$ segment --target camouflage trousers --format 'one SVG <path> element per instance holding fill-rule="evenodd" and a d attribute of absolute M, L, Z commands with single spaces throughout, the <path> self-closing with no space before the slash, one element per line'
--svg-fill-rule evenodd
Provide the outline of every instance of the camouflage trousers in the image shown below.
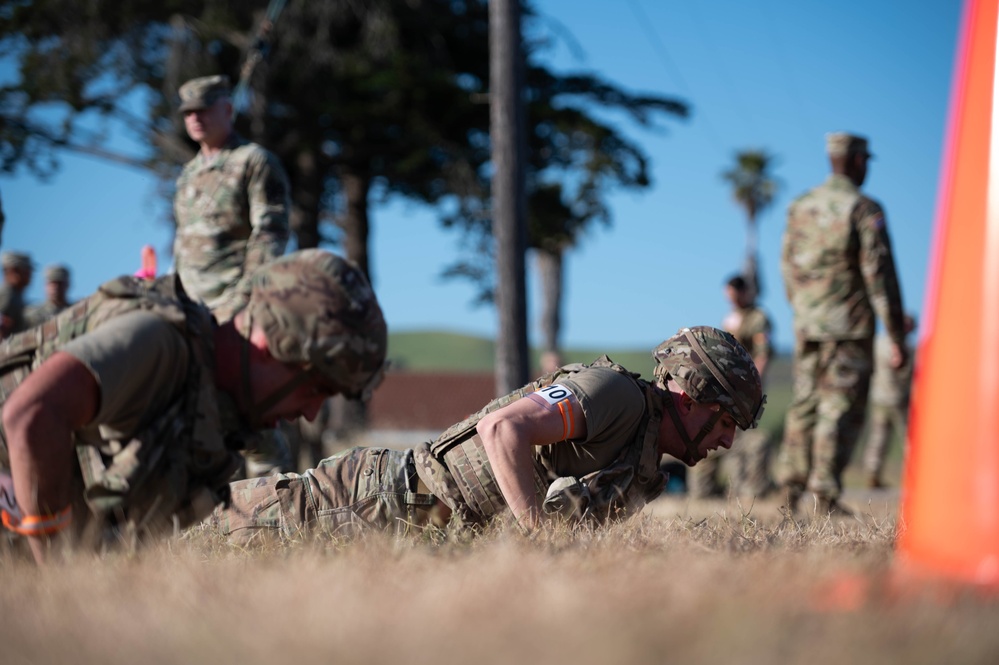
<path fill-rule="evenodd" d="M 842 475 L 862 431 L 873 363 L 872 339 L 854 340 L 799 340 L 795 347 L 793 394 L 785 419 L 785 430 L 776 470 L 777 481 L 781 486 L 794 491 L 808 490 L 823 498 L 837 499 L 842 489 Z"/>
<path fill-rule="evenodd" d="M 400 534 L 427 524 L 430 518 L 429 509 L 437 502 L 434 496 L 417 492 L 420 482 L 417 478 L 412 450 L 397 450 L 374 448 L 353 448 L 322 461 L 317 467 L 301 474 L 289 473 L 232 482 L 230 507 L 218 506 L 207 521 L 212 528 L 235 543 L 244 544 L 270 536 L 289 539 L 316 533 L 337 537 L 351 537 L 365 529 L 392 530 Z"/>
<path fill-rule="evenodd" d="M 868 428 L 862 463 L 863 471 L 868 478 L 880 479 L 889 447 L 896 432 L 905 440 L 907 428 L 907 410 L 904 406 L 871 403 L 869 407 L 867 424 Z"/>
<path fill-rule="evenodd" d="M 759 428 L 745 431 L 737 430 L 731 450 L 718 449 L 686 471 L 686 480 L 689 495 L 694 498 L 702 498 L 719 495 L 723 493 L 720 477 L 724 473 L 728 480 L 729 491 L 735 496 L 746 498 L 752 498 L 764 496 L 773 489 L 769 468 L 770 453 L 772 440 L 769 433 Z"/>

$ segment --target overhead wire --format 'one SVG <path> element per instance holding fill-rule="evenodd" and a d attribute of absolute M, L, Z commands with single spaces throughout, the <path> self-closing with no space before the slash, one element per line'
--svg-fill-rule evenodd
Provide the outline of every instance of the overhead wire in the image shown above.
<path fill-rule="evenodd" d="M 652 48 L 667 71 L 674 84 L 679 88 L 679 92 L 689 98 L 693 96 L 693 91 L 683 76 L 680 69 L 674 62 L 664 41 L 653 26 L 653 22 L 644 10 L 638 0 L 628 0 L 628 5 L 631 10 L 632 14 Z M 719 136 L 706 114 L 696 111 L 696 116 L 699 120 L 709 140 L 717 150 L 724 151 L 723 146 Z"/>

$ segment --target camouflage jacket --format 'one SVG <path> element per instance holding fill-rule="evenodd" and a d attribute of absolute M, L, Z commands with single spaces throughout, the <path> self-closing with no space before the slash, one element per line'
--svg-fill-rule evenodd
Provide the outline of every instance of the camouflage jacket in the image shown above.
<path fill-rule="evenodd" d="M 782 250 L 782 271 L 788 298 L 794 311 L 796 335 L 801 339 L 825 340 L 874 338 L 876 312 L 893 339 L 901 342 L 904 338 L 902 301 L 883 210 L 878 203 L 861 194 L 856 186 L 845 176 L 833 174 L 825 183 L 800 197 L 790 205 Z"/>
<path fill-rule="evenodd" d="M 724 326 L 725 330 L 733 335 L 736 339 L 749 353 L 751 357 L 755 359 L 762 356 L 769 359 L 772 353 L 771 340 L 772 325 L 768 316 L 761 308 L 754 306 L 736 309 L 732 320 L 727 319 Z"/>
<path fill-rule="evenodd" d="M 177 181 L 174 208 L 177 227 L 174 248 L 175 268 L 189 294 L 205 302 L 221 322 L 228 320 L 245 302 L 248 280 L 255 269 L 284 253 L 289 235 L 288 213 L 290 205 L 288 179 L 277 157 L 256 144 L 250 143 L 233 134 L 218 155 L 208 161 L 200 154 L 186 165 Z"/>
<path fill-rule="evenodd" d="M 12 288 L 7 284 L 0 284 L 0 315 L 9 320 L 9 329 L 6 334 L 14 334 L 26 330 L 27 324 L 25 317 L 25 308 L 22 293 Z M 0 333 L 1 339 L 3 333 Z"/>
<path fill-rule="evenodd" d="M 475 426 L 483 416 L 588 367 L 608 367 L 631 378 L 638 385 L 646 399 L 646 407 L 640 423 L 628 441 L 622 441 L 622 450 L 617 460 L 608 466 L 579 478 L 559 477 L 554 470 L 551 458 L 554 445 L 537 448 L 534 464 L 535 489 L 546 513 L 557 514 L 574 521 L 587 520 L 598 522 L 628 517 L 661 494 L 666 480 L 659 466 L 661 456 L 658 445 L 659 430 L 664 410 L 663 396 L 648 383 L 603 356 L 590 365 L 576 364 L 565 366 L 507 395 L 492 401 L 477 413 L 451 427 L 433 442 L 422 444 L 413 450 L 418 469 L 431 491 L 449 506 L 459 524 L 483 524 L 508 509 Z"/>
<path fill-rule="evenodd" d="M 48 300 L 41 304 L 27 307 L 25 313 L 26 327 L 34 327 L 55 316 L 73 304 L 69 303 L 65 306 L 59 306 Z"/>
<path fill-rule="evenodd" d="M 910 347 L 907 363 L 900 368 L 891 367 L 891 358 L 892 346 L 891 341 L 885 334 L 876 336 L 874 348 L 874 367 L 870 387 L 870 403 L 883 406 L 907 408 L 909 402 L 913 369 L 913 353 Z"/>
<path fill-rule="evenodd" d="M 173 529 L 176 521 L 181 527 L 197 522 L 228 497 L 228 481 L 239 461 L 222 427 L 214 379 L 213 319 L 207 310 L 187 297 L 175 275 L 152 281 L 125 276 L 105 283 L 97 292 L 42 324 L 6 340 L 0 347 L 0 406 L 26 377 L 66 343 L 93 330 L 117 316 L 139 310 L 151 312 L 177 328 L 186 339 L 191 353 L 183 393 L 162 413 L 127 440 L 104 440 L 98 445 L 76 444 L 84 501 L 99 524 L 142 534 Z M 0 441 L 1 465 L 6 467 L 6 440 Z"/>

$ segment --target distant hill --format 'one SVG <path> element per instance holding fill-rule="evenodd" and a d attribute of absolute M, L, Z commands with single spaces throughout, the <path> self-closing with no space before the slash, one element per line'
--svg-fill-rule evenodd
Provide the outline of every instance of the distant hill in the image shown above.
<path fill-rule="evenodd" d="M 492 339 L 441 331 L 408 331 L 389 334 L 388 355 L 394 371 L 426 373 L 442 372 L 491 373 L 494 369 L 495 345 Z M 761 425 L 776 433 L 781 429 L 784 411 L 790 398 L 791 364 L 788 356 L 776 356 L 772 362 L 768 375 L 768 406 Z M 565 362 L 590 362 L 605 353 L 613 360 L 648 379 L 652 377 L 654 366 L 650 349 L 606 348 L 571 348 L 564 350 Z M 539 374 L 538 349 L 531 350 L 532 377 Z"/>
<path fill-rule="evenodd" d="M 414 331 L 410 332 L 389 333 L 388 355 L 394 369 L 412 372 L 466 372 L 473 373 L 490 372 L 494 371 L 495 343 L 491 339 L 455 333 L 436 331 Z M 590 362 L 605 353 L 614 361 L 648 378 L 652 375 L 654 364 L 650 356 L 651 349 L 582 349 L 565 349 L 565 363 Z M 532 368 L 538 368 L 539 351 L 532 348 L 531 355 Z"/>

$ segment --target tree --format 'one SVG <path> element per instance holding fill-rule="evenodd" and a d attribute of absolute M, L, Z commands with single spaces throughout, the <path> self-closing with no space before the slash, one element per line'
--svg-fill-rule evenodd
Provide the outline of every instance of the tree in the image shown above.
<path fill-rule="evenodd" d="M 527 54 L 527 100 L 528 148 L 527 193 L 529 244 L 534 251 L 543 297 L 540 325 L 543 351 L 558 354 L 559 346 L 564 253 L 579 242 L 594 222 L 611 223 L 611 213 L 604 200 L 609 190 L 616 187 L 640 189 L 650 186 L 648 158 L 640 146 L 593 112 L 595 108 L 621 113 L 642 128 L 651 128 L 660 117 L 686 117 L 689 108 L 682 100 L 660 96 L 631 94 L 595 76 L 582 74 L 556 75 Z M 473 215 L 466 216 L 466 255 L 446 270 L 445 276 L 466 278 L 477 284 L 476 303 L 491 302 L 494 276 L 489 269 L 493 248 L 488 225 Z"/>
<path fill-rule="evenodd" d="M 771 172 L 776 158 L 763 150 L 751 149 L 737 152 L 735 156 L 736 165 L 722 174 L 723 179 L 731 185 L 734 200 L 746 212 L 747 230 L 747 238 L 745 262 L 743 273 L 752 294 L 757 295 L 762 291 L 759 277 L 758 262 L 757 220 L 759 215 L 772 204 L 779 185 L 777 180 L 772 177 Z"/>
<path fill-rule="evenodd" d="M 274 27 L 272 56 L 254 71 L 250 109 L 236 121 L 239 131 L 279 154 L 293 182 L 293 226 L 300 248 L 321 243 L 321 219 L 336 220 L 346 254 L 368 271 L 368 233 L 372 193 L 397 194 L 436 205 L 446 197 L 481 196 L 476 170 L 488 161 L 488 107 L 473 98 L 488 86 L 487 9 L 485 0 L 423 0 L 415 2 L 329 0 L 325 2 L 291 1 Z M 0 10 L 0 50 L 17 56 L 20 81 L 0 89 L 0 155 L 7 170 L 23 164 L 44 176 L 54 171 L 60 150 L 79 150 L 161 174 L 166 195 L 180 165 L 194 154 L 175 111 L 175 91 L 185 79 L 209 73 L 237 73 L 267 3 L 229 1 L 179 2 L 33 0 Z M 131 154 L 113 150 L 108 140 L 110 126 L 130 131 L 138 149 Z"/>
<path fill-rule="evenodd" d="M 292 223 L 299 247 L 311 247 L 331 238 L 326 222 L 333 221 L 346 254 L 368 271 L 368 231 L 375 197 L 398 195 L 437 206 L 443 223 L 470 230 L 480 248 L 489 248 L 489 111 L 488 2 L 484 0 L 324 0 L 290 0 L 274 27 L 271 56 L 254 71 L 249 109 L 236 120 L 239 131 L 274 151 L 284 162 L 292 182 Z M 0 54 L 17 60 L 17 80 L 0 88 L 0 167 L 10 170 L 24 166 L 43 176 L 54 173 L 62 150 L 82 151 L 159 174 L 167 197 L 180 165 L 193 155 L 195 146 L 186 139 L 174 101 L 180 82 L 209 72 L 237 75 L 267 6 L 266 0 L 22 0 L 0 6 Z M 621 112 L 644 127 L 661 115 L 685 115 L 684 103 L 663 97 L 631 95 L 594 76 L 556 75 L 536 62 L 536 45 L 526 65 L 528 143 L 527 186 L 529 202 L 558 191 L 563 204 L 529 210 L 529 219 L 571 244 L 593 219 L 610 222 L 603 198 L 609 186 L 648 187 L 647 159 L 639 146 L 587 111 L 594 106 Z M 126 134 L 132 151 L 121 149 L 120 135 Z M 545 231 L 530 242 L 537 247 L 545 243 Z"/>

